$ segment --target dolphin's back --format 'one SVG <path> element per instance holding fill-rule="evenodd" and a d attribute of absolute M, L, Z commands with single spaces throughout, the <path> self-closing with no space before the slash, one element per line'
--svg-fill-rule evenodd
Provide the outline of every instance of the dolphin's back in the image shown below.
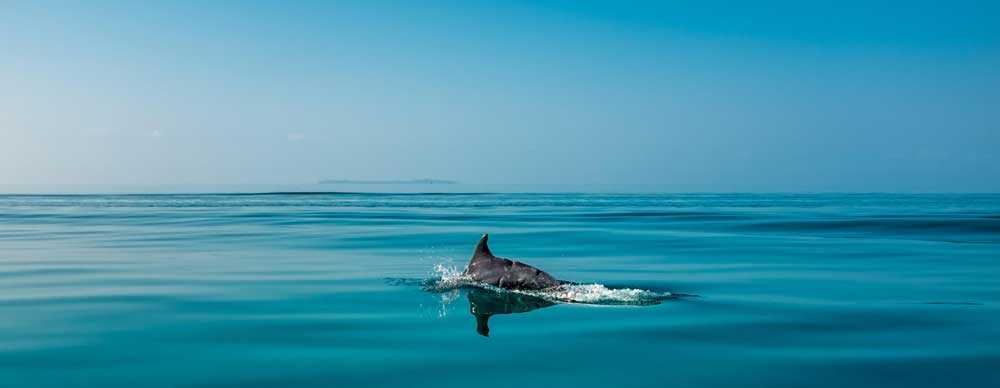
<path fill-rule="evenodd" d="M 538 290 L 557 286 L 561 283 L 549 274 L 534 267 L 520 262 L 494 256 L 487 245 L 488 235 L 484 234 L 480 240 L 465 272 L 477 281 L 508 289 L 515 289 Z"/>

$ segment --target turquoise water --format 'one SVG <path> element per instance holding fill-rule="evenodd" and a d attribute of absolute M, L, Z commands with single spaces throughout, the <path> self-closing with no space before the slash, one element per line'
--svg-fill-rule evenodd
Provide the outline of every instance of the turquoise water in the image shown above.
<path fill-rule="evenodd" d="M 246 194 L 236 195 L 0 195 L 0 387 L 412 386 L 459 387 L 561 386 L 591 387 L 840 386 L 922 387 L 1000 385 L 1000 195 L 815 195 L 411 194 Z M 480 235 L 487 231 L 495 254 L 524 261 L 577 284 L 572 295 L 529 295 L 483 290 L 455 281 Z M 488 337 L 478 321 L 488 315 Z"/>

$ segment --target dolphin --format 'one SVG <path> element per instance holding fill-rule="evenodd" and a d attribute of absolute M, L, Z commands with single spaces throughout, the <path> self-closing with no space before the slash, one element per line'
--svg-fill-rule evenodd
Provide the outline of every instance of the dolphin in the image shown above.
<path fill-rule="evenodd" d="M 488 234 L 484 234 L 478 243 L 469 264 L 463 274 L 468 276 L 477 281 L 507 289 L 530 290 L 540 290 L 560 286 L 561 282 L 547 273 L 529 265 L 520 262 L 494 256 L 488 246 Z"/>

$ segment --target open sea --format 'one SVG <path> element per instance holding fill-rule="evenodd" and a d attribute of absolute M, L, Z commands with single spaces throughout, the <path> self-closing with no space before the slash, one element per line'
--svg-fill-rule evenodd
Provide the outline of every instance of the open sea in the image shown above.
<path fill-rule="evenodd" d="M 1000 195 L 792 194 L 438 194 L 274 193 L 264 194 L 0 195 L 0 387 L 477 387 L 1000 387 Z M 556 292 L 520 293 L 477 287 L 459 276 L 482 233 L 489 233 L 493 253 L 529 263 L 574 284 Z"/>

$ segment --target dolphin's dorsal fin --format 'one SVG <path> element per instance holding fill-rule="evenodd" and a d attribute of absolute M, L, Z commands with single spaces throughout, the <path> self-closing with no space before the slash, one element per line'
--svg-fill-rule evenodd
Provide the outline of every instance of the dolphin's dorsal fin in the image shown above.
<path fill-rule="evenodd" d="M 488 234 L 483 234 L 474 251 L 473 258 L 483 256 L 490 257 L 494 257 L 490 250 L 488 246 Z"/>

